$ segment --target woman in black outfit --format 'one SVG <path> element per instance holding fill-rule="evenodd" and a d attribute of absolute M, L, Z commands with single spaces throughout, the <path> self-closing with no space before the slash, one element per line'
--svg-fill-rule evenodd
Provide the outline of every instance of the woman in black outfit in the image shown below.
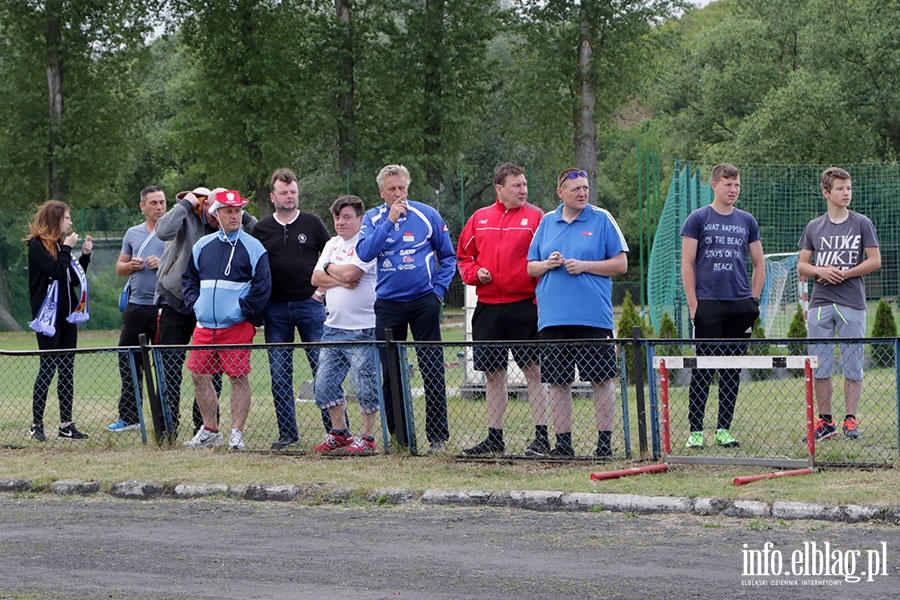
<path fill-rule="evenodd" d="M 77 244 L 79 236 L 71 231 L 72 225 L 69 207 L 61 201 L 47 200 L 39 209 L 30 226 L 30 234 L 25 240 L 28 244 L 29 290 L 32 316 L 37 319 L 51 283 L 59 281 L 54 332 L 36 333 L 39 350 L 75 349 L 77 344 L 77 324 L 66 319 L 78 308 L 82 293 L 75 288 L 79 286 L 79 276 L 72 262 L 72 249 Z M 40 355 L 40 364 L 33 392 L 33 423 L 29 432 L 31 439 L 42 442 L 46 440 L 43 425 L 43 419 L 49 387 L 55 371 L 58 371 L 57 389 L 60 416 L 59 439 L 87 439 L 87 435 L 77 429 L 72 419 L 74 364 L 74 353 L 45 353 Z M 92 247 L 92 236 L 86 236 L 78 262 L 83 270 L 88 268 Z"/>

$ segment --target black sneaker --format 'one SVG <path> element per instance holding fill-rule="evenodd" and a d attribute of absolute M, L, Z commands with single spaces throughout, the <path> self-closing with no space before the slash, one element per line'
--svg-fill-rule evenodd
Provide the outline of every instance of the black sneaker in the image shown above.
<path fill-rule="evenodd" d="M 852 417 L 844 419 L 843 426 L 843 432 L 847 439 L 860 439 L 862 436 L 858 429 L 858 423 L 856 419 Z"/>
<path fill-rule="evenodd" d="M 461 452 L 464 454 L 473 456 L 482 455 L 503 454 L 505 450 L 505 444 L 503 441 L 495 442 L 489 439 L 486 439 L 470 448 L 465 449 Z"/>
<path fill-rule="evenodd" d="M 549 440 L 545 438 L 536 437 L 524 451 L 525 456 L 540 457 L 545 456 L 550 453 L 551 450 Z"/>
<path fill-rule="evenodd" d="M 611 448 L 609 445 L 601 445 L 599 443 L 593 454 L 594 457 L 604 459 L 610 458 L 613 456 Z"/>
<path fill-rule="evenodd" d="M 563 458 L 574 457 L 575 453 L 573 447 L 569 445 L 563 445 L 557 444 L 549 453 L 549 457 L 559 458 Z"/>
<path fill-rule="evenodd" d="M 298 445 L 300 439 L 296 438 L 286 437 L 282 437 L 272 443 L 271 448 L 273 450 L 283 450 L 289 447 Z"/>
<path fill-rule="evenodd" d="M 29 436 L 36 441 L 41 442 L 45 442 L 46 438 L 42 424 L 33 424 L 29 430 Z"/>
<path fill-rule="evenodd" d="M 73 440 L 88 439 L 88 435 L 78 430 L 73 422 L 68 425 L 58 429 L 58 437 L 62 439 L 69 439 Z"/>
<path fill-rule="evenodd" d="M 837 432 L 835 424 L 833 420 L 829 422 L 821 418 L 816 421 L 814 433 L 815 441 L 821 441 L 836 436 Z"/>

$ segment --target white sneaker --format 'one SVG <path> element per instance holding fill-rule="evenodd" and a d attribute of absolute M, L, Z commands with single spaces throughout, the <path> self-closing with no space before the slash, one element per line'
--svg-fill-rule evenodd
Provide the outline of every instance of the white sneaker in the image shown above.
<path fill-rule="evenodd" d="M 203 425 L 191 440 L 185 442 L 185 446 L 192 448 L 209 448 L 224 445 L 224 439 L 221 432 L 213 432 L 206 429 Z"/>
<path fill-rule="evenodd" d="M 236 429 L 232 429 L 230 435 L 229 448 L 232 450 L 239 450 L 241 451 L 245 449 L 243 434 L 241 430 Z"/>

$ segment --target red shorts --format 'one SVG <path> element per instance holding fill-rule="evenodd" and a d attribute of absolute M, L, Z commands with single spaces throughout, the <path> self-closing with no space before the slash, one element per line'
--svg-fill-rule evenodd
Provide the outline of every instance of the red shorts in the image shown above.
<path fill-rule="evenodd" d="M 231 377 L 247 375 L 251 371 L 250 361 L 251 349 L 200 349 L 191 351 L 186 365 L 193 374 L 214 374 L 223 373 Z M 204 328 L 198 325 L 194 331 L 192 341 L 193 345 L 224 345 L 247 344 L 252 343 L 256 330 L 255 326 L 245 321 L 230 327 L 219 329 Z"/>

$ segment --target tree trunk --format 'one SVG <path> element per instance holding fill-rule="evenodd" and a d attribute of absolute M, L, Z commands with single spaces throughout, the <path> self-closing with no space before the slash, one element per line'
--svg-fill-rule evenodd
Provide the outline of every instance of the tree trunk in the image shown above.
<path fill-rule="evenodd" d="M 574 152 L 576 166 L 588 173 L 590 184 L 589 203 L 596 204 L 597 199 L 596 178 L 597 158 L 597 130 L 595 114 L 596 100 L 596 79 L 592 69 L 594 48 L 591 24 L 583 7 L 579 27 L 579 38 L 577 76 L 577 89 L 578 103 L 574 117 L 575 122 L 574 133 Z"/>
<path fill-rule="evenodd" d="M 338 98 L 339 108 L 341 117 L 338 123 L 338 137 L 339 167 L 342 178 L 355 173 L 356 144 L 355 139 L 355 83 L 351 9 L 350 2 L 346 0 L 335 0 L 335 8 L 341 28 L 341 54 L 340 67 L 343 86 Z"/>
<path fill-rule="evenodd" d="M 270 215 L 275 211 L 269 195 L 270 191 L 266 181 L 259 181 L 255 186 L 255 190 L 260 219 L 261 218 Z"/>
<path fill-rule="evenodd" d="M 424 54 L 424 81 L 423 85 L 424 95 L 423 117 L 424 121 L 424 151 L 423 164 L 428 182 L 435 190 L 442 189 L 442 171 L 440 166 L 442 126 L 441 116 L 443 113 L 441 105 L 442 87 L 442 75 L 441 54 L 443 46 L 443 20 L 445 0 L 425 0 L 425 26 L 426 32 Z"/>
<path fill-rule="evenodd" d="M 63 64 L 61 30 L 61 17 L 62 7 L 59 0 L 49 0 L 46 7 L 47 25 L 45 40 L 48 53 L 46 71 L 48 85 L 49 105 L 48 174 L 48 192 L 50 198 L 64 201 L 66 188 L 65 175 L 59 161 L 61 151 L 65 144 L 62 120 L 63 114 Z"/>
<path fill-rule="evenodd" d="M 8 274 L 9 268 L 7 257 L 9 250 L 8 248 L 3 248 L 3 256 L 0 256 L 0 330 L 7 331 L 22 331 L 22 328 L 11 314 L 12 308 L 11 296 L 9 290 Z"/>

